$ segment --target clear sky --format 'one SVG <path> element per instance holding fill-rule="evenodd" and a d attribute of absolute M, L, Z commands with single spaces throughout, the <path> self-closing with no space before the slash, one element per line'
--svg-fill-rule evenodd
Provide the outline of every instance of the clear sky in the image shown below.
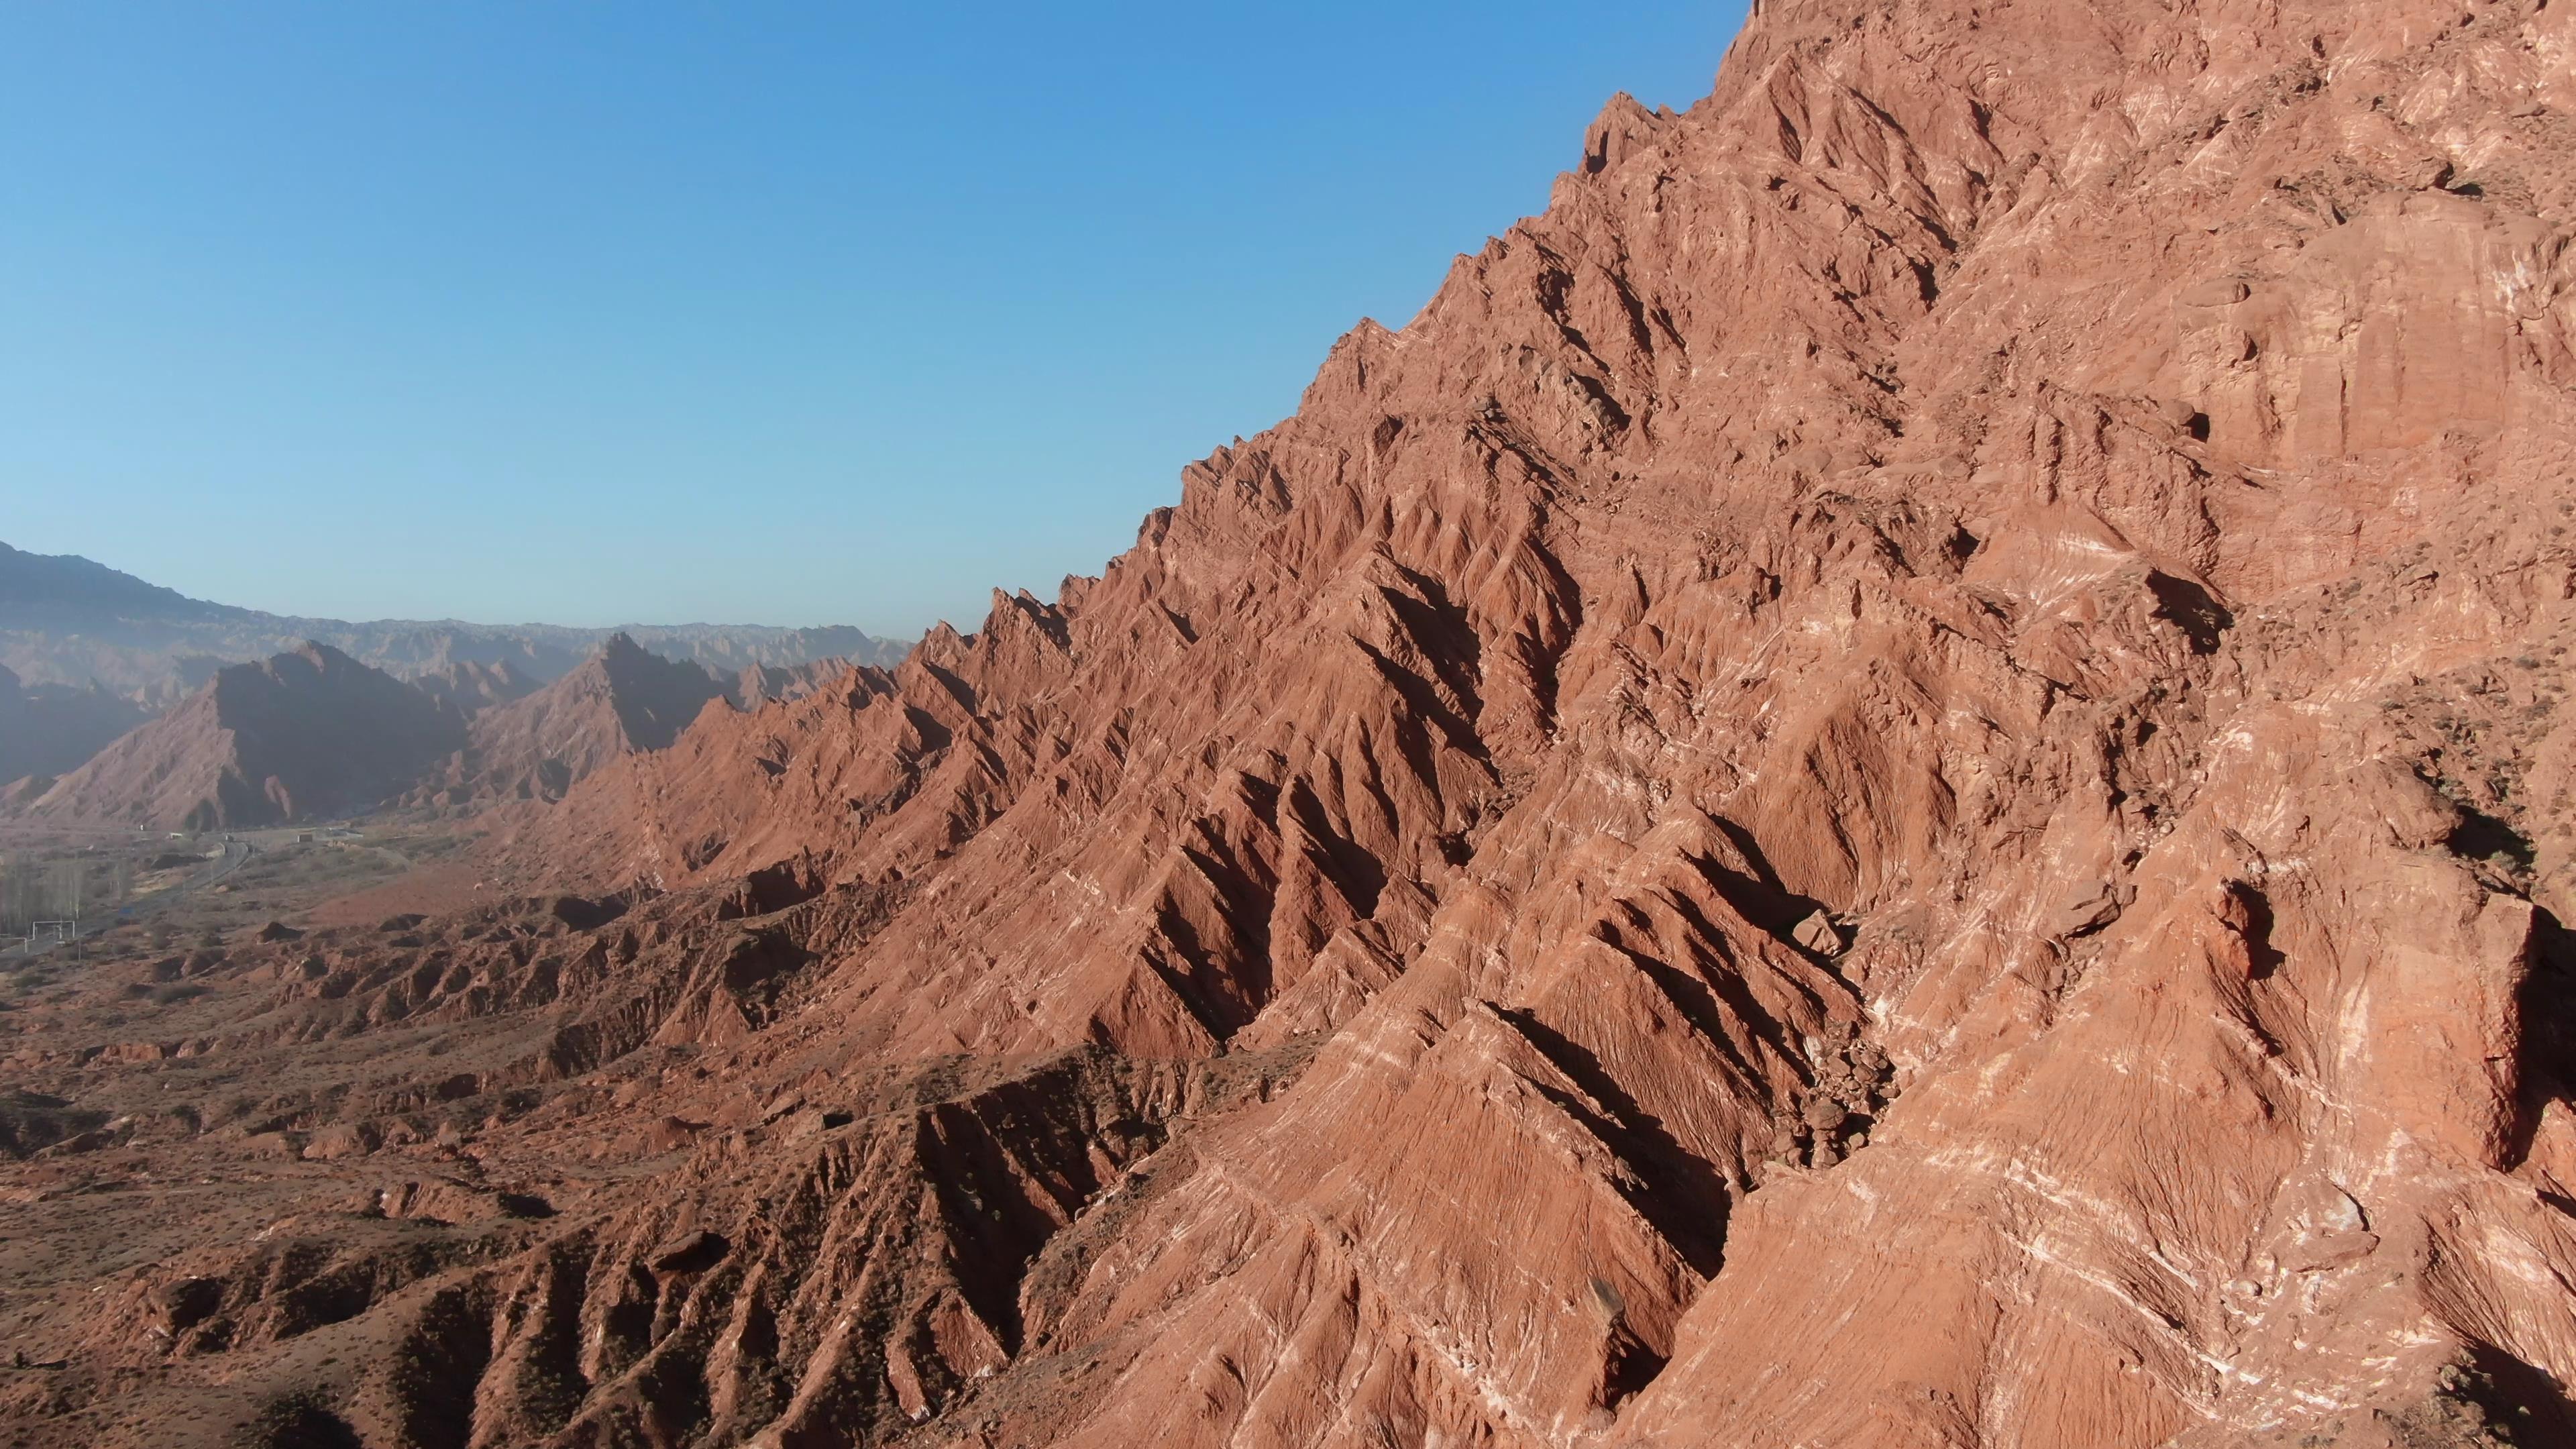
<path fill-rule="evenodd" d="M 972 628 L 992 586 L 1052 589 L 1129 545 L 1143 512 L 1176 499 L 1181 465 L 1286 415 L 1333 339 L 1364 315 L 1400 326 L 1461 253 L 1539 207 L 1609 94 L 1682 107 L 1702 96 L 1743 15 L 1741 1 L 1162 0 L 768 3 L 757 0 L 63 0 L 0 10 L 0 542 L 84 555 L 202 597 L 294 614 L 520 621 L 846 623 L 901 637 L 943 616 Z"/>

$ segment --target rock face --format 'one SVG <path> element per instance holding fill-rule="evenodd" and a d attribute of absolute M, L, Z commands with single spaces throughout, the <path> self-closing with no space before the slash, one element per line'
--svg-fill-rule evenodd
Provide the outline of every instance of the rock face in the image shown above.
<path fill-rule="evenodd" d="M 311 644 L 260 664 L 226 667 L 185 704 L 123 737 L 25 807 L 37 819 L 197 829 L 266 825 L 323 818 L 369 809 L 394 796 L 464 741 L 464 721 L 454 708 L 322 644 Z"/>
<path fill-rule="evenodd" d="M 335 1311 L 400 1340 L 333 1408 L 333 1431 L 373 1444 L 1832 1446 L 1836 1449 L 2200 1448 L 2569 1443 L 2576 1367 L 2576 816 L 2564 671 L 2576 630 L 2576 8 L 2558 0 L 2157 5 L 1768 0 L 1688 114 L 1613 103 L 1543 214 L 1460 262 L 1419 318 L 1344 338 L 1288 423 L 1206 459 L 1110 568 L 794 701 L 707 715 L 665 751 L 621 756 L 493 845 L 493 875 L 590 885 L 546 922 L 495 912 L 369 943 L 277 943 L 222 967 L 277 990 L 209 1051 L 434 1027 L 539 1106 L 480 1149 L 530 1175 L 617 1141 L 633 1164 L 546 1225 L 449 1251 L 339 1248 Z M 299 1363 L 295 1243 L 159 1266 L 85 1311 L 98 1351 Z M 183 1291 L 224 1333 L 175 1338 L 163 1284 Z M 391 1086 L 332 1099 L 383 1117 L 426 1110 Z"/>

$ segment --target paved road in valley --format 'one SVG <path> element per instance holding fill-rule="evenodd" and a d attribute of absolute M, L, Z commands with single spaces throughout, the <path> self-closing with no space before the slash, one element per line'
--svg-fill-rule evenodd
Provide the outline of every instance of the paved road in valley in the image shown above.
<path fill-rule="evenodd" d="M 221 855 L 208 860 L 205 866 L 170 888 L 131 901 L 112 913 L 83 921 L 77 939 L 91 936 L 161 910 L 233 875 L 258 852 L 258 847 L 246 841 L 223 841 Z M 64 943 L 60 939 L 41 942 L 21 941 L 0 952 L 0 959 L 23 959 L 42 954 Z"/>

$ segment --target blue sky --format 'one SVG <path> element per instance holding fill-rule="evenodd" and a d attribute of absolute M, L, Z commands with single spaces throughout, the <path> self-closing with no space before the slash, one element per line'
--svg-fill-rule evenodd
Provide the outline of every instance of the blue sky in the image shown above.
<path fill-rule="evenodd" d="M 1538 208 L 1610 93 L 1681 107 L 1703 95 L 1743 13 L 1736 0 L 1634 0 L 1611 11 L 1528 0 L 1463 3 L 668 3 L 664 0 L 101 1 L 7 6 L 0 37 L 0 542 L 89 556 L 201 597 L 305 615 L 523 621 L 845 623 L 905 636 L 944 616 L 972 628 L 993 585 L 1041 591 L 1127 547 L 1143 512 L 1174 500 L 1183 464 L 1285 416 L 1332 340 L 1364 315 L 1398 326 L 1426 300 L 1452 258 Z"/>

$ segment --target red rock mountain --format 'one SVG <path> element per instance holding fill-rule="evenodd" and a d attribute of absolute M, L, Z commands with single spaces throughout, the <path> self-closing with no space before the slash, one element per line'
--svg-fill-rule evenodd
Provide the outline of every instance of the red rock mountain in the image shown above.
<path fill-rule="evenodd" d="M 502 703 L 497 689 L 488 692 L 496 702 L 473 717 L 463 755 L 449 764 L 434 793 L 442 803 L 453 805 L 492 799 L 557 799 L 573 783 L 631 752 L 666 749 L 710 703 L 725 696 L 724 684 L 697 663 L 673 661 L 643 649 L 625 634 L 614 635 L 588 660 L 551 684 Z"/>
<path fill-rule="evenodd" d="M 664 751 L 621 754 L 493 845 L 494 876 L 589 891 L 241 950 L 188 1060 L 302 1063 L 285 1045 L 437 1032 L 438 1064 L 375 1060 L 261 1119 L 372 1175 L 365 1228 L 315 1214 L 139 1266 L 62 1309 L 138 1424 L 155 1395 L 254 1382 L 312 1442 L 496 1446 L 1747 1446 L 1751 1449 L 2367 1449 L 2576 1441 L 2576 816 L 2565 676 L 2576 611 L 2576 7 L 2560 0 L 2221 3 L 1766 0 L 1690 112 L 1612 104 L 1542 214 L 1459 262 L 1420 317 L 1345 337 L 1287 423 L 1205 459 L 1109 569 L 797 700 L 705 716 Z M 28 1058 L 31 1091 L 97 1090 L 94 1057 Z"/>
<path fill-rule="evenodd" d="M 37 819 L 198 829 L 265 825 L 330 817 L 373 808 L 402 791 L 425 770 L 464 743 L 464 721 L 454 709 L 325 645 L 312 644 L 261 663 L 226 667 L 186 702 L 119 739 L 35 800 L 26 810 Z"/>

